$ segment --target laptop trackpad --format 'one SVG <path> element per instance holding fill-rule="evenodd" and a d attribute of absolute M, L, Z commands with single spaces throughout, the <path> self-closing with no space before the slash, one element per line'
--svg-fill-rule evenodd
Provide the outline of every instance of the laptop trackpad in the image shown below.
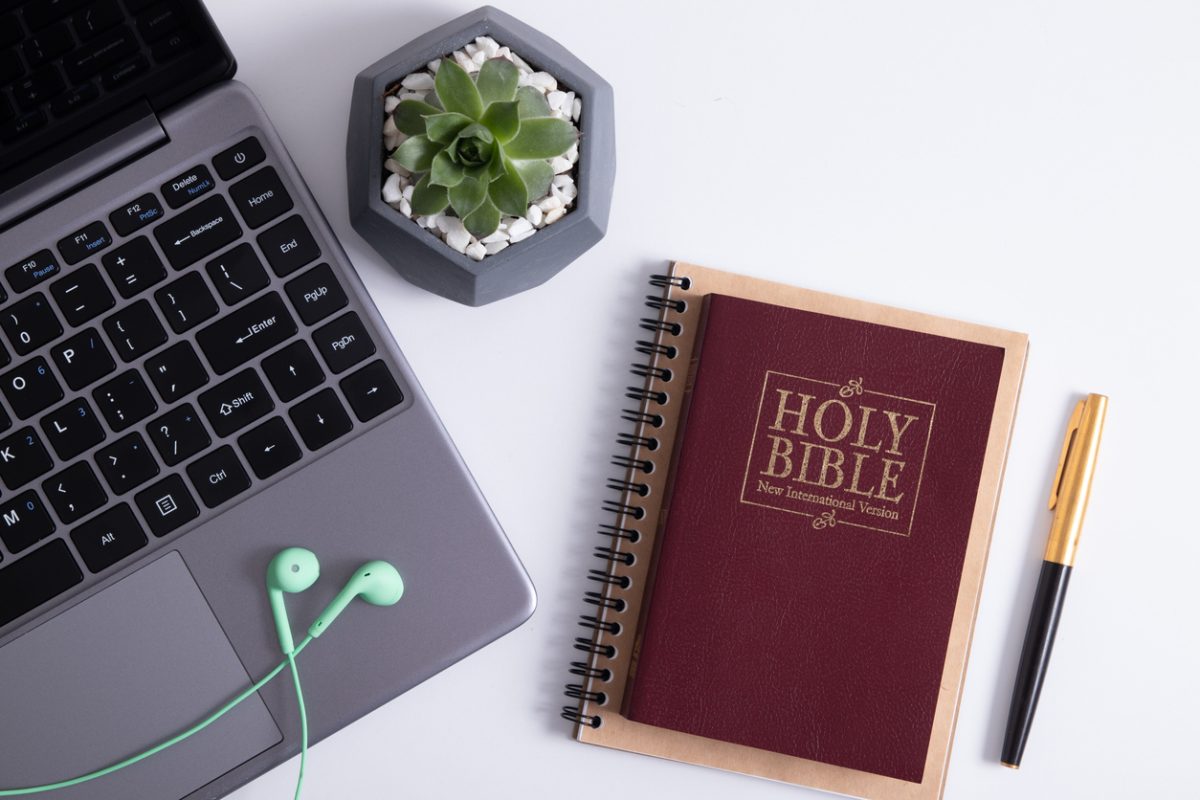
<path fill-rule="evenodd" d="M 147 749 L 202 720 L 252 683 L 179 554 L 172 552 L 0 649 L 0 790 L 56 782 L 101 768 Z M 261 699 L 256 694 L 201 734 L 115 775 L 46 796 L 59 800 L 128 800 L 135 797 L 168 800 L 187 795 L 280 741 L 282 736 Z"/>

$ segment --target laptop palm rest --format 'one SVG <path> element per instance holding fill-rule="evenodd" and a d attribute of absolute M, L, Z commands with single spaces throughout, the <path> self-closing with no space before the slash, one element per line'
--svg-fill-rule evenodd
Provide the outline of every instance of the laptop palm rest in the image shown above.
<path fill-rule="evenodd" d="M 95 770 L 138 753 L 197 723 L 252 683 L 178 552 L 173 551 L 0 649 L 0 789 L 59 781 Z M 168 800 L 185 796 L 282 740 L 282 735 L 257 694 L 201 734 L 113 776 L 48 795 L 56 800 L 127 800 L 134 797 Z"/>

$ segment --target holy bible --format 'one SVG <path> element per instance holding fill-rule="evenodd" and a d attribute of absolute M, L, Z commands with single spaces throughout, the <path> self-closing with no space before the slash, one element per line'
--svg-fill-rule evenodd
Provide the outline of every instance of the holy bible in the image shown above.
<path fill-rule="evenodd" d="M 966 659 L 1027 345 L 1025 335 L 807 291 L 677 263 L 660 278 L 659 316 L 642 322 L 657 335 L 638 346 L 651 360 L 635 370 L 647 380 L 628 394 L 641 404 L 625 413 L 637 428 L 627 435 L 615 520 L 601 529 L 612 540 L 598 551 L 611 566 L 592 574 L 600 589 L 588 595 L 597 612 L 584 620 L 595 633 L 576 642 L 591 658 L 574 666 L 585 681 L 572 686 L 579 739 L 866 797 L 940 797 L 942 790 Z"/>

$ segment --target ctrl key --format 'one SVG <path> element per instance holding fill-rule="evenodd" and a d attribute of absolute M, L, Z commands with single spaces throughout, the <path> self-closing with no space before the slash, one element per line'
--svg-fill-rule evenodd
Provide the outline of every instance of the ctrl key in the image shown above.
<path fill-rule="evenodd" d="M 199 459 L 188 466 L 186 470 L 191 481 L 206 507 L 215 508 L 250 487 L 250 479 L 231 446 L 226 445 Z"/>

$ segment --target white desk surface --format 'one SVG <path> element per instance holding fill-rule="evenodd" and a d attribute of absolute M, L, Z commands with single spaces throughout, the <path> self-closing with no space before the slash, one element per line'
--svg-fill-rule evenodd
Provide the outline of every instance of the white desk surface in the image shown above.
<path fill-rule="evenodd" d="M 948 777 L 947 798 L 1198 797 L 1194 767 L 1200 739 L 1200 621 L 1197 380 L 1200 289 L 1200 6 L 1192 2 L 921 2 L 555 3 L 509 0 L 503 8 L 563 42 L 616 87 L 619 165 L 609 236 L 547 285 L 482 309 L 467 308 L 416 289 L 394 274 L 347 224 L 344 147 L 351 80 L 360 69 L 417 35 L 474 7 L 470 1 L 408 3 L 395 0 L 208 0 L 240 64 L 239 75 L 261 98 L 527 567 L 540 594 L 539 610 L 525 626 L 317 746 L 309 762 L 307 798 L 577 797 L 818 798 L 819 793 L 575 743 L 558 713 L 592 545 L 647 273 L 676 258 L 1030 333 L 1032 345 Z M 1012 680 L 1049 520 L 1045 504 L 1067 414 L 1076 397 L 1090 390 L 1111 395 L 1110 415 L 1083 545 L 1024 767 L 1016 773 L 996 763 Z M 290 798 L 296 759 L 232 795 L 237 800 Z"/>

